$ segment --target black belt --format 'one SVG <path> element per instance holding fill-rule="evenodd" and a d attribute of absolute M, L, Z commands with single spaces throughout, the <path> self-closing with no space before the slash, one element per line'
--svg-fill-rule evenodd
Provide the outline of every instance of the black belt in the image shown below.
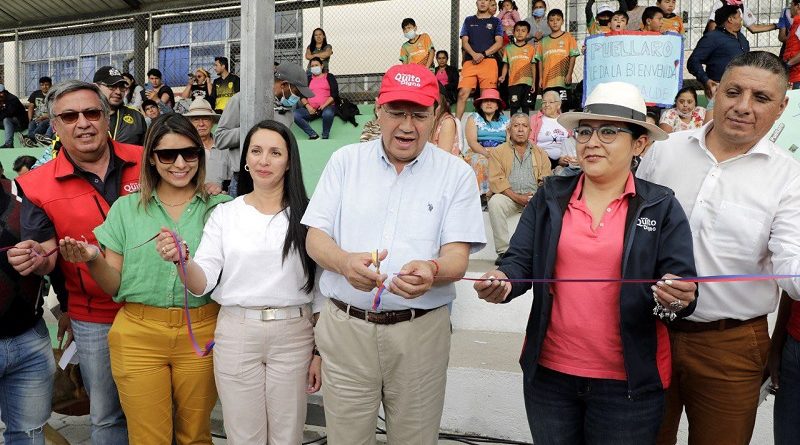
<path fill-rule="evenodd" d="M 674 321 L 668 324 L 668 327 L 672 330 L 691 333 L 711 331 L 721 331 L 738 327 L 766 320 L 767 315 L 757 317 L 746 320 L 730 319 L 725 319 L 709 322 L 695 322 L 683 319 Z"/>
<path fill-rule="evenodd" d="M 331 298 L 330 301 L 339 309 L 351 316 L 371 323 L 387 325 L 408 321 L 422 316 L 439 308 L 429 309 L 408 309 L 404 310 L 376 312 L 368 311 L 351 306 L 339 300 Z"/>

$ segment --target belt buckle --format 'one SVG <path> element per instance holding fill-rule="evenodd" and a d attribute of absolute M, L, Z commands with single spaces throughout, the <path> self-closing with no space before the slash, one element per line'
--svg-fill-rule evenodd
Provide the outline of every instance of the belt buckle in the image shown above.
<path fill-rule="evenodd" d="M 261 315 L 260 319 L 262 320 L 260 321 L 272 321 L 277 319 L 277 310 L 273 308 L 266 308 L 268 309 L 263 309 L 260 311 Z"/>
<path fill-rule="evenodd" d="M 183 317 L 182 308 L 168 308 L 169 319 L 168 323 L 170 327 L 179 327 L 182 325 Z"/>

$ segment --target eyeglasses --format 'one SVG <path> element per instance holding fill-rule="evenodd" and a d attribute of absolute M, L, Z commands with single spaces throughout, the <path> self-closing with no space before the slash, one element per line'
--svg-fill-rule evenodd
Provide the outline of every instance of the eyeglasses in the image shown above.
<path fill-rule="evenodd" d="M 405 120 L 411 115 L 412 120 L 416 122 L 423 122 L 427 120 L 432 116 L 432 112 L 410 112 L 398 110 L 394 110 L 386 108 L 383 108 L 384 112 L 387 114 L 390 119 L 395 120 Z"/>
<path fill-rule="evenodd" d="M 109 89 L 113 91 L 114 90 L 125 91 L 129 88 L 127 84 L 128 83 L 118 83 L 113 85 L 109 85 L 102 83 L 100 84 L 102 85 Z"/>
<path fill-rule="evenodd" d="M 586 143 L 591 139 L 592 134 L 596 132 L 600 141 L 604 143 L 611 143 L 615 141 L 619 133 L 622 132 L 633 135 L 633 133 L 630 129 L 618 127 L 610 125 L 603 125 L 599 127 L 593 127 L 585 125 L 574 128 L 574 137 L 578 143 Z"/>
<path fill-rule="evenodd" d="M 176 162 L 178 156 L 180 155 L 186 163 L 198 161 L 201 155 L 203 149 L 199 147 L 188 147 L 186 148 L 153 150 L 159 162 L 166 164 L 172 164 Z"/>
<path fill-rule="evenodd" d="M 81 114 L 89 121 L 99 121 L 104 115 L 104 110 L 100 109 L 87 109 L 89 110 L 75 111 L 69 111 L 56 115 L 57 118 L 61 119 L 62 122 L 66 124 L 72 124 L 76 122 Z"/>

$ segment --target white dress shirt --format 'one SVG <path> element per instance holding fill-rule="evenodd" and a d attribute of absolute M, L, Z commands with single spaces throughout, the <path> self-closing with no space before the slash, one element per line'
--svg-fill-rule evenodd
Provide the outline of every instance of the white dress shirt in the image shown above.
<path fill-rule="evenodd" d="M 348 252 L 367 252 L 388 249 L 388 257 L 381 263 L 381 272 L 388 274 L 387 285 L 407 262 L 414 260 L 426 260 L 438 257 L 441 246 L 456 241 L 471 244 L 471 254 L 485 247 L 486 240 L 476 178 L 468 164 L 428 142 L 419 156 L 405 167 L 399 175 L 386 157 L 381 138 L 372 141 L 343 147 L 333 154 L 324 171 L 302 220 L 303 224 L 321 230 L 333 238 L 339 247 Z M 455 285 L 451 284 L 435 284 L 432 289 L 418 298 L 409 300 L 385 291 L 382 297 L 381 310 L 400 310 L 410 308 L 429 309 L 449 304 L 455 297 Z M 371 309 L 374 294 L 355 290 L 343 276 L 325 269 L 320 280 L 320 289 L 326 297 L 334 298 L 362 309 Z"/>
<path fill-rule="evenodd" d="M 205 225 L 201 241 L 193 260 L 204 272 L 207 282 L 203 295 L 213 290 L 212 298 L 222 306 L 238 306 L 250 308 L 283 307 L 313 303 L 313 312 L 320 312 L 324 299 L 318 291 L 318 284 L 312 294 L 308 294 L 303 290 L 306 280 L 300 257 L 296 250 L 292 249 L 286 259 L 282 262 L 282 251 L 289 222 L 285 211 L 274 215 L 266 215 L 244 202 L 244 196 L 229 202 L 217 205 Z"/>
<path fill-rule="evenodd" d="M 698 129 L 672 133 L 666 141 L 656 142 L 645 155 L 637 173 L 638 177 L 672 188 L 687 215 L 692 230 L 695 261 L 698 275 L 756 274 L 800 274 L 800 163 L 765 137 L 746 153 L 719 163 L 706 147 L 706 135 L 713 125 L 713 121 Z M 780 285 L 796 300 L 800 295 L 800 279 L 772 281 L 715 283 L 700 283 L 697 308 L 689 320 L 705 322 L 729 318 L 745 320 L 770 313 L 777 308 Z"/>

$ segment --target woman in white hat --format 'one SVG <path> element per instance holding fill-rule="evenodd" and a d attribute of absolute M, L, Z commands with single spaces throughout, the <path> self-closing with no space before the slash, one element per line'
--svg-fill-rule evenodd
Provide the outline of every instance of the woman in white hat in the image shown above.
<path fill-rule="evenodd" d="M 583 173 L 573 177 L 548 177 L 526 208 L 499 268 L 485 274 L 474 286 L 481 298 L 494 303 L 507 301 L 533 288 L 534 300 L 520 362 L 524 372 L 524 394 L 531 431 L 536 445 L 577 443 L 654 444 L 664 412 L 665 392 L 671 375 L 670 346 L 665 322 L 689 315 L 694 310 L 697 284 L 673 278 L 695 275 L 691 231 L 684 212 L 670 189 L 635 178 L 631 172 L 632 160 L 646 148 L 649 139 L 664 140 L 667 133 L 646 121 L 646 105 L 637 87 L 617 82 L 600 85 L 590 95 L 582 112 L 562 113 L 557 122 L 574 131 L 578 161 Z M 562 280 L 550 284 L 501 281 L 508 278 L 516 280 L 540 278 Z M 620 278 L 652 280 L 643 284 L 618 282 Z"/>
<path fill-rule="evenodd" d="M 188 111 L 184 114 L 191 122 L 197 130 L 203 143 L 206 155 L 206 183 L 207 191 L 214 194 L 221 192 L 223 183 L 230 180 L 232 175 L 232 171 L 228 155 L 219 150 L 215 149 L 212 131 L 214 124 L 219 120 L 220 115 L 214 112 L 209 102 L 202 98 L 198 97 L 192 101 Z"/>

